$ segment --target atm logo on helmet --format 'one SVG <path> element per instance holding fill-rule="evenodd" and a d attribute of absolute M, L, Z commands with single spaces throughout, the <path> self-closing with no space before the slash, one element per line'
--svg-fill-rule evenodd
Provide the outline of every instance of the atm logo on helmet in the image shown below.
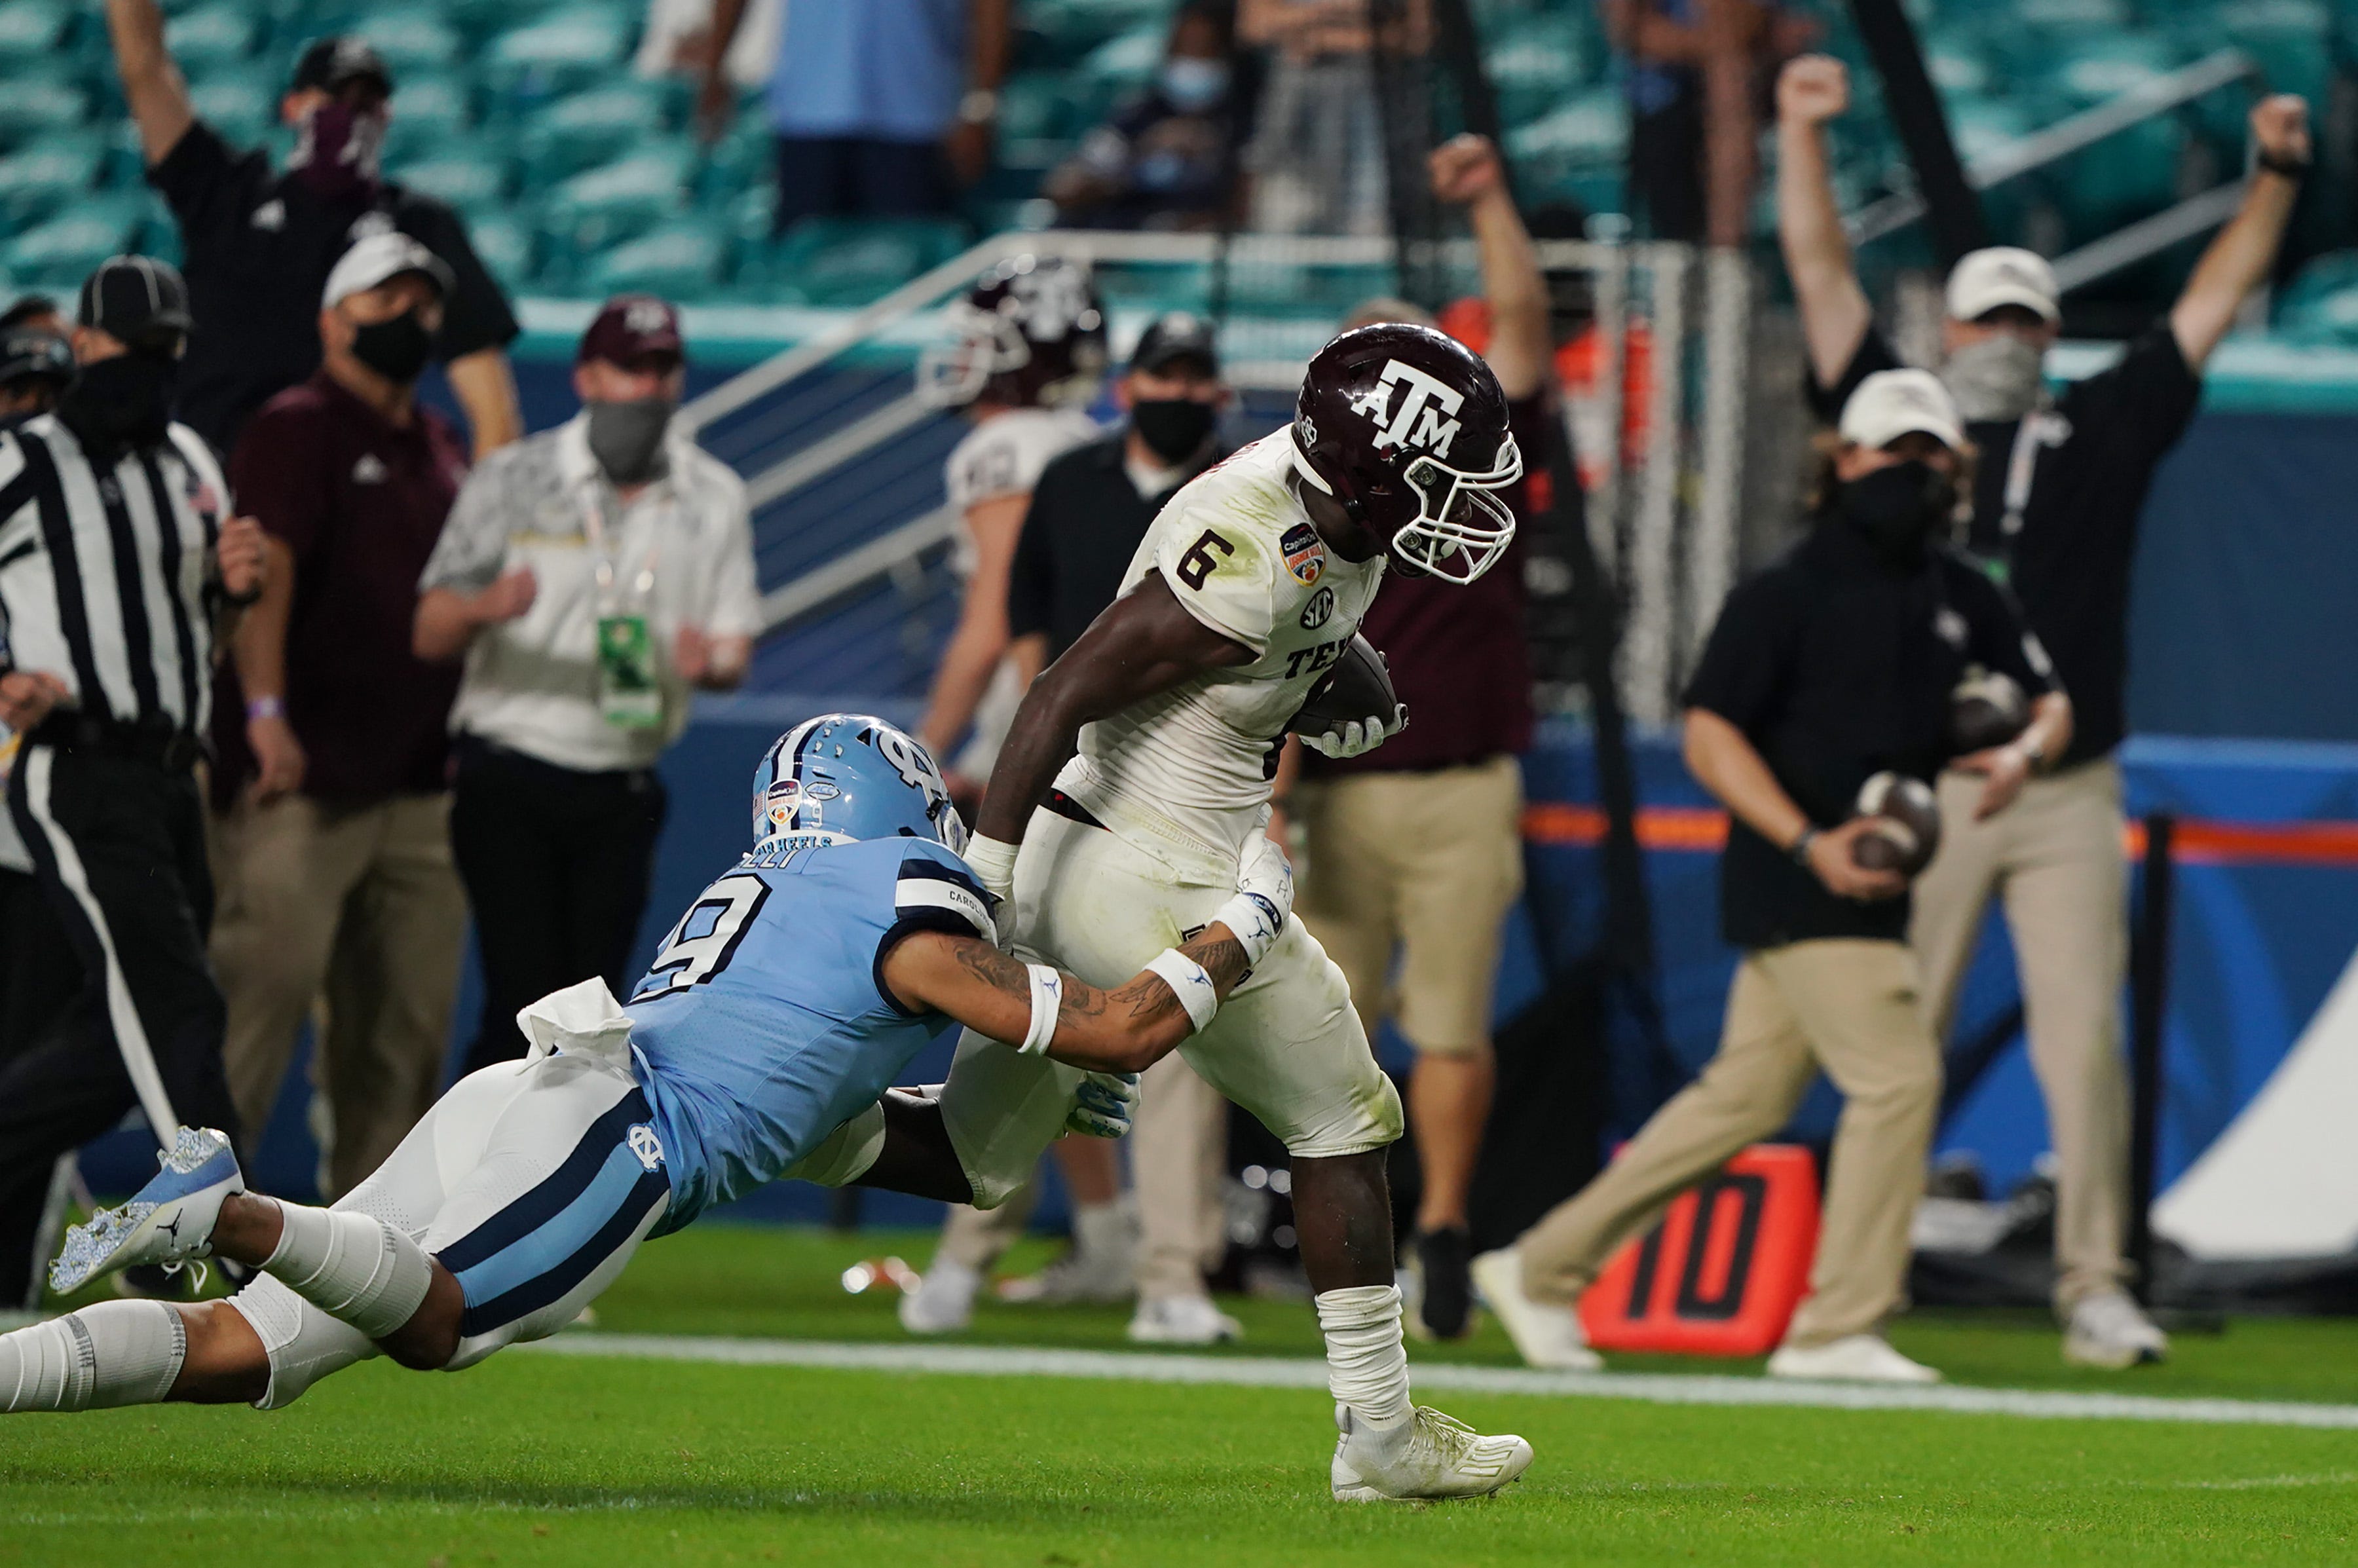
<path fill-rule="evenodd" d="M 1436 457 L 1446 458 L 1461 425 L 1454 416 L 1462 406 L 1465 395 L 1436 378 L 1394 359 L 1386 363 L 1377 384 L 1352 396 L 1352 408 L 1379 427 L 1372 444 L 1379 449 L 1403 447 L 1422 448 Z M 1396 412 L 1392 406 L 1396 389 L 1404 391 Z"/>

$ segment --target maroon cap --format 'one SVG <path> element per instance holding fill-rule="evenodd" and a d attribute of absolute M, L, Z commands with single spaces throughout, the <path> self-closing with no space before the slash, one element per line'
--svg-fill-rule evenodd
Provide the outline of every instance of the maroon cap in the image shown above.
<path fill-rule="evenodd" d="M 650 294 L 629 294 L 611 297 L 602 307 L 580 340 L 577 362 L 599 360 L 625 366 L 648 357 L 662 356 L 685 360 L 685 343 L 676 306 Z"/>

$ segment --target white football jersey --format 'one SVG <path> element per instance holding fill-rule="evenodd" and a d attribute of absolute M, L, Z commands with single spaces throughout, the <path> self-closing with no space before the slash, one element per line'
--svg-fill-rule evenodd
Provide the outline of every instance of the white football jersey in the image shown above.
<path fill-rule="evenodd" d="M 1087 726 L 1056 785 L 1113 830 L 1192 878 L 1217 882 L 1234 874 L 1236 860 L 1265 804 L 1287 724 L 1355 633 L 1381 583 L 1385 557 L 1352 564 L 1327 549 L 1287 481 L 1293 460 L 1290 428 L 1281 428 L 1197 477 L 1165 504 L 1136 552 L 1120 586 L 1124 594 L 1156 571 L 1192 615 L 1258 655 L 1248 664 L 1206 672 L 1113 718 Z"/>
<path fill-rule="evenodd" d="M 949 503 L 961 515 L 975 505 L 1009 496 L 1029 494 L 1047 464 L 1065 451 L 1098 438 L 1100 429 L 1086 414 L 1075 409 L 1020 408 L 1001 413 L 978 424 L 956 445 L 946 462 L 946 483 Z"/>

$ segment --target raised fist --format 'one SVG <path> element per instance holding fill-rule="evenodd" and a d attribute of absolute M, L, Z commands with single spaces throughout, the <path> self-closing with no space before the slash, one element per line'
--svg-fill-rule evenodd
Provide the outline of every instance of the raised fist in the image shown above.
<path fill-rule="evenodd" d="M 1500 163 L 1496 146 L 1487 137 L 1467 134 L 1455 136 L 1431 153 L 1428 162 L 1434 196 L 1449 204 L 1464 204 L 1502 188 Z"/>
<path fill-rule="evenodd" d="M 1778 114 L 1781 122 L 1802 126 L 1817 126 L 1844 113 L 1850 101 L 1846 67 L 1838 59 L 1824 55 L 1803 55 L 1789 62 L 1780 72 L 1777 87 Z"/>

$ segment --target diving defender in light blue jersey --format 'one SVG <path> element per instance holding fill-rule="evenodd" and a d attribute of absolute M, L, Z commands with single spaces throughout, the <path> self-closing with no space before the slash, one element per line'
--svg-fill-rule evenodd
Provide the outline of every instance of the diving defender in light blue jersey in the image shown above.
<path fill-rule="evenodd" d="M 322 1376 L 382 1352 L 407 1368 L 454 1369 L 562 1327 L 618 1275 L 639 1243 L 785 1173 L 970 1202 L 975 1191 L 933 1096 L 887 1087 L 925 1045 L 957 1025 L 1088 1072 L 1071 1114 L 1081 1130 L 1118 1134 L 1127 1111 L 1115 1075 L 1136 1074 L 1198 1030 L 1282 930 L 1292 903 L 1291 874 L 1276 847 L 1257 838 L 1239 869 L 1239 892 L 1206 928 L 1110 990 L 1009 956 L 996 946 L 994 903 L 957 856 L 965 836 L 934 760 L 914 739 L 872 717 L 836 714 L 805 723 L 773 744 L 755 775 L 755 849 L 688 907 L 623 1008 L 594 979 L 546 997 L 519 1015 L 531 1054 L 471 1075 L 447 1093 L 381 1168 L 330 1209 L 248 1195 L 226 1140 L 212 1130 L 181 1129 L 158 1176 L 131 1202 L 74 1229 L 51 1277 L 61 1291 L 120 1268 L 221 1254 L 261 1271 L 236 1297 L 207 1303 L 111 1301 L 0 1337 L 0 1411 L 74 1410 L 171 1400 L 284 1406 Z"/>

